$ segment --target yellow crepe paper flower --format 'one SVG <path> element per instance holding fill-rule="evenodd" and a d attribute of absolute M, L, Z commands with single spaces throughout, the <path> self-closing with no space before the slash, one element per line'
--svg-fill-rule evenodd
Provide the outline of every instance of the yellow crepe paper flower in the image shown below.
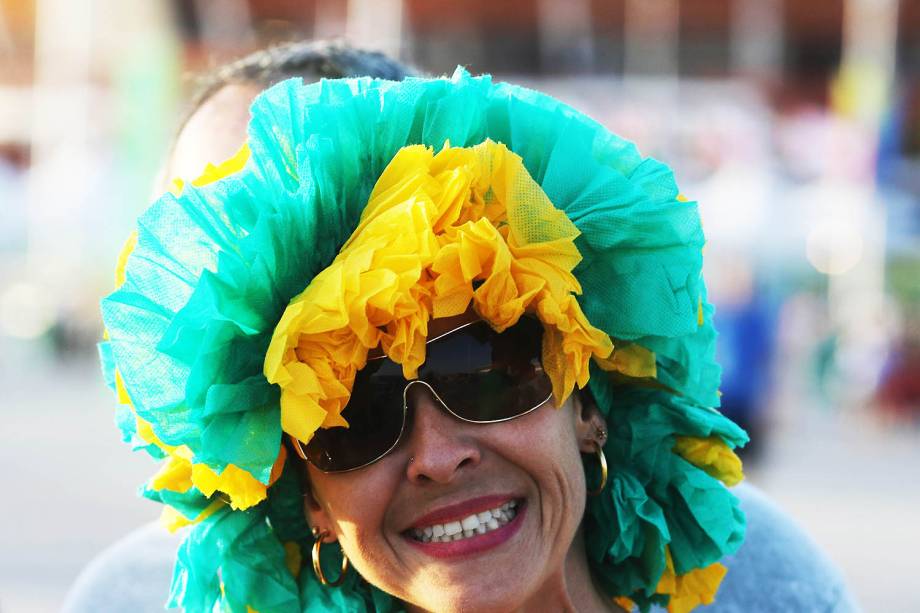
<path fill-rule="evenodd" d="M 188 459 L 175 455 L 170 455 L 163 463 L 158 471 L 150 481 L 150 488 L 157 491 L 166 490 L 182 493 L 187 492 L 193 485 L 191 480 L 192 476 L 192 464 Z"/>
<path fill-rule="evenodd" d="M 242 170 L 250 156 L 250 151 L 248 143 L 244 143 L 234 155 L 222 162 L 216 165 L 209 163 L 198 177 L 192 181 L 192 184 L 197 187 L 208 185 Z"/>
<path fill-rule="evenodd" d="M 688 613 L 698 606 L 712 603 L 719 586 L 727 571 L 726 567 L 718 562 L 704 568 L 695 569 L 683 575 L 676 575 L 671 554 L 669 548 L 665 547 L 666 568 L 656 589 L 657 593 L 670 595 L 670 600 L 667 607 L 668 613 Z"/>
<path fill-rule="evenodd" d="M 168 505 L 164 505 L 159 521 L 162 526 L 167 529 L 170 533 L 174 533 L 178 530 L 187 526 L 193 525 L 205 520 L 225 505 L 223 501 L 218 499 L 213 501 L 200 513 L 192 519 L 187 518 L 174 508 Z"/>
<path fill-rule="evenodd" d="M 244 143 L 240 149 L 232 156 L 223 162 L 216 165 L 208 163 L 200 175 L 191 182 L 193 186 L 198 187 L 208 185 L 226 177 L 236 173 L 243 169 L 250 156 L 250 151 L 248 143 Z M 170 191 L 177 197 L 181 194 L 184 188 L 185 182 L 181 177 L 176 177 L 172 180 Z"/>
<path fill-rule="evenodd" d="M 205 495 L 209 497 L 218 491 L 226 493 L 230 498 L 229 503 L 232 509 L 245 509 L 255 505 L 265 499 L 267 490 L 279 477 L 287 456 L 285 446 L 280 446 L 278 457 L 272 467 L 268 483 L 263 484 L 257 480 L 247 471 L 232 464 L 228 464 L 223 471 L 219 474 L 206 464 L 202 463 L 193 464 L 191 468 L 191 483 Z"/>
<path fill-rule="evenodd" d="M 137 230 L 131 232 L 119 253 L 116 264 L 115 277 L 115 286 L 117 288 L 124 284 L 125 280 L 127 261 L 130 255 L 134 250 L 137 244 L 138 237 Z"/>
<path fill-rule="evenodd" d="M 302 556 L 300 546 L 296 541 L 285 541 L 283 545 L 285 552 L 285 564 L 290 572 L 295 578 L 299 577 L 300 571 L 303 564 Z"/>
<path fill-rule="evenodd" d="M 731 487 L 741 482 L 744 478 L 741 459 L 718 437 L 699 438 L 695 437 L 677 437 L 675 442 L 674 451 L 692 464 L 703 470 L 708 474 Z"/>
<path fill-rule="evenodd" d="M 641 378 L 655 378 L 657 374 L 657 369 L 654 352 L 636 344 L 617 344 L 612 354 L 606 358 L 595 358 L 595 362 L 605 371 L 618 372 L 630 377 Z"/>
<path fill-rule="evenodd" d="M 281 418 L 283 430 L 307 443 L 318 427 L 348 426 L 340 414 L 348 401 L 356 372 L 365 365 L 368 350 L 380 346 L 393 361 L 402 364 L 405 378 L 413 379 L 424 360 L 429 319 L 460 315 L 470 306 L 499 332 L 516 323 L 524 312 L 535 313 L 544 324 L 543 359 L 559 407 L 575 387 L 588 384 L 590 357 L 607 358 L 614 347 L 608 335 L 589 324 L 576 299 L 581 288 L 572 271 L 582 258 L 573 242 L 580 232 L 561 210 L 556 209 L 525 168 L 520 157 L 501 144 L 488 140 L 472 148 L 451 148 L 448 143 L 439 153 L 420 145 L 401 148 L 378 179 L 357 228 L 330 266 L 319 273 L 305 290 L 291 301 L 275 329 L 263 369 L 268 380 L 281 386 Z"/>
<path fill-rule="evenodd" d="M 192 451 L 186 446 L 173 447 L 164 444 L 154 436 L 147 440 L 138 428 L 139 435 L 147 442 L 155 444 L 169 456 L 149 484 L 152 490 L 166 490 L 183 493 L 195 486 L 208 498 L 218 491 L 229 495 L 229 505 L 235 509 L 245 509 L 255 505 L 265 499 L 267 490 L 280 476 L 287 456 L 285 447 L 280 447 L 279 455 L 272 468 L 268 484 L 262 484 L 246 471 L 232 464 L 228 464 L 222 472 L 218 473 L 204 463 L 194 463 Z M 138 424 L 143 423 L 147 425 L 146 431 L 152 433 L 147 423 L 137 416 Z"/>

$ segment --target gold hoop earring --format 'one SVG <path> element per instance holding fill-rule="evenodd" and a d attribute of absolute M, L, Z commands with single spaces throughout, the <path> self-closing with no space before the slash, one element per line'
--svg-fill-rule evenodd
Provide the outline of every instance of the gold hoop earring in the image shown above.
<path fill-rule="evenodd" d="M 346 576 L 349 566 L 349 561 L 343 550 L 342 553 L 342 559 L 341 572 L 339 578 L 334 581 L 330 581 L 324 576 L 320 562 L 320 552 L 324 539 L 331 534 L 327 531 L 320 532 L 318 528 L 313 528 L 313 534 L 315 541 L 312 550 L 312 560 L 314 573 L 322 585 L 332 587 L 336 587 L 342 584 Z"/>
<path fill-rule="evenodd" d="M 595 452 L 599 460 L 601 471 L 601 482 L 597 489 L 587 491 L 587 495 L 593 497 L 599 495 L 604 489 L 606 485 L 608 476 L 608 470 L 606 458 L 601 445 L 599 442 L 595 442 L 596 450 Z"/>

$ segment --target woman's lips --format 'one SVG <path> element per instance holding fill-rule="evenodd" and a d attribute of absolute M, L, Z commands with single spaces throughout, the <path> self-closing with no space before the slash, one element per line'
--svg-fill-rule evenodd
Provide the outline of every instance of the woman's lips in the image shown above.
<path fill-rule="evenodd" d="M 490 496 L 476 499 L 441 509 L 420 518 L 403 536 L 414 546 L 433 557 L 444 558 L 469 555 L 496 547 L 510 539 L 520 529 L 526 509 L 525 500 L 504 496 Z"/>

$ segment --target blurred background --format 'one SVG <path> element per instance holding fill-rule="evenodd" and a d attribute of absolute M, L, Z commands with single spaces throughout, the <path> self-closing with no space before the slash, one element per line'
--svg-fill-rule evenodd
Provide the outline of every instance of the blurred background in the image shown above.
<path fill-rule="evenodd" d="M 94 343 L 102 336 L 97 300 L 112 289 L 115 257 L 136 216 L 149 202 L 153 182 L 192 88 L 188 77 L 273 42 L 340 37 L 358 46 L 381 50 L 432 74 L 450 73 L 457 64 L 549 92 L 591 115 L 674 168 L 683 193 L 700 202 L 707 237 L 706 272 L 720 336 L 724 410 L 750 430 L 753 440 L 745 455 L 747 476 L 796 518 L 841 568 L 862 605 L 869 611 L 920 611 L 920 595 L 912 589 L 920 538 L 920 0 L 190 0 L 0 0 L 0 612 L 55 611 L 80 569 L 105 546 L 158 514 L 159 506 L 135 497 L 135 490 L 154 470 L 153 462 L 122 447 L 113 419 L 114 401 L 99 376 Z"/>

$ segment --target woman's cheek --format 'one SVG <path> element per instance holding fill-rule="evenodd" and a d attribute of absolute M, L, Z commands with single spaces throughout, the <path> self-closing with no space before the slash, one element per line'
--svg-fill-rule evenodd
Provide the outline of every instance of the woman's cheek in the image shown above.
<path fill-rule="evenodd" d="M 388 458 L 369 467 L 351 473 L 318 476 L 316 486 L 323 503 L 325 514 L 332 524 L 342 546 L 352 563 L 360 570 L 362 566 L 373 569 L 373 560 L 381 558 L 391 547 L 390 541 L 394 536 L 387 533 L 387 512 L 398 487 L 398 477 L 394 474 L 395 466 Z"/>
<path fill-rule="evenodd" d="M 546 546 L 562 551 L 577 529 L 584 511 L 585 486 L 584 473 L 571 413 L 574 408 L 567 403 L 559 409 L 546 407 L 520 419 L 502 424 L 501 440 L 493 440 L 491 447 L 528 475 L 536 488 L 535 513 L 540 535 Z M 544 453 L 534 454 L 533 449 L 542 449 Z"/>

